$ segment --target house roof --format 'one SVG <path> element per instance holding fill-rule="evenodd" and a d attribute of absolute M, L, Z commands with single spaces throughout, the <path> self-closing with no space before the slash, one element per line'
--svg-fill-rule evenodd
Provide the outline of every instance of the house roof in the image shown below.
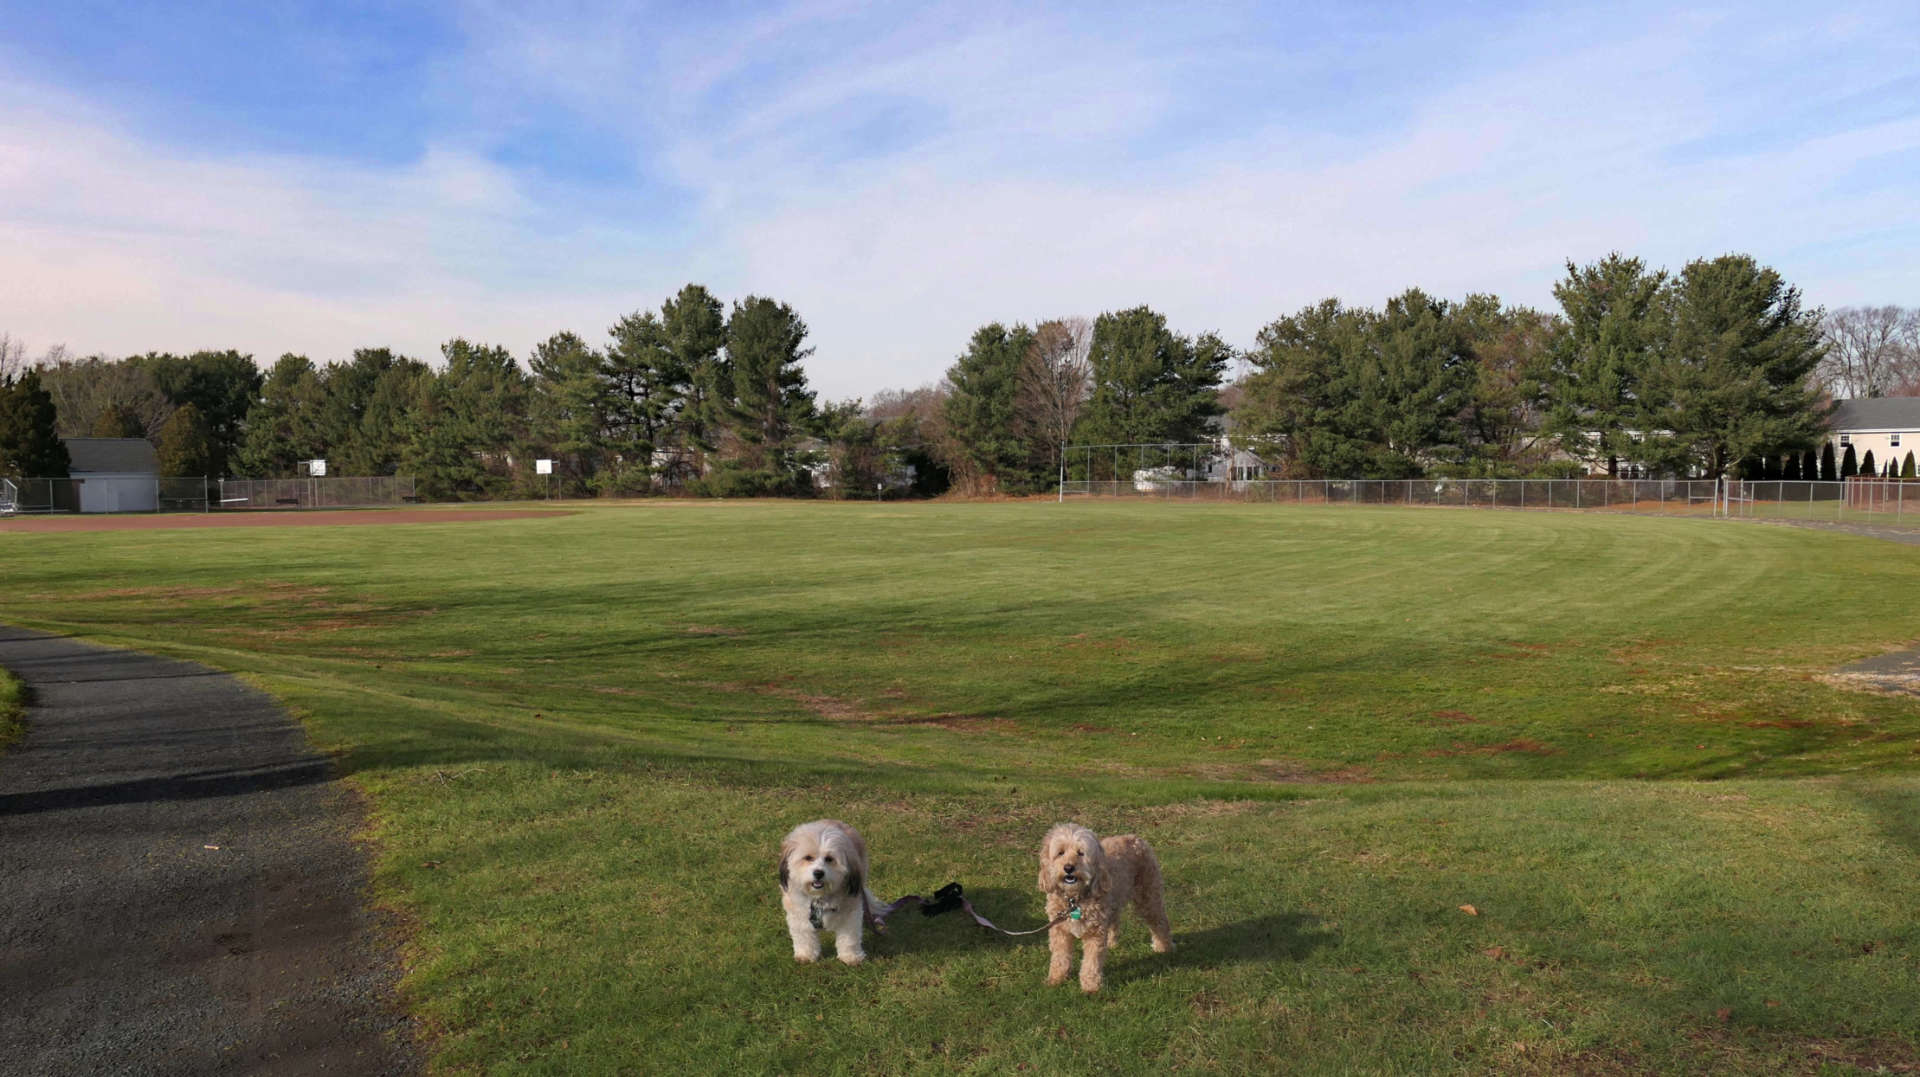
<path fill-rule="evenodd" d="M 1920 431 L 1920 397 L 1886 397 L 1841 400 L 1829 421 L 1830 429 L 1837 432 L 1877 430 Z"/>
<path fill-rule="evenodd" d="M 158 474 L 159 464 L 154 447 L 144 438 L 68 438 L 62 439 L 70 454 L 70 473 L 137 473 Z"/>

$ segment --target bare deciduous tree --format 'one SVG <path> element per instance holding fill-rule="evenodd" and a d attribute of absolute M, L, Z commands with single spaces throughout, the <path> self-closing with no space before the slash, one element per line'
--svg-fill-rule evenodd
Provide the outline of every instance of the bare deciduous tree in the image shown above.
<path fill-rule="evenodd" d="M 1893 395 L 1920 395 L 1920 310 L 1889 305 L 1874 307 L 1845 307 L 1827 313 L 1822 322 L 1822 332 L 1827 351 L 1817 372 L 1823 384 L 1834 397 L 1871 397 Z"/>
<path fill-rule="evenodd" d="M 6 333 L 0 333 L 0 384 L 8 383 L 27 367 L 25 343 Z"/>
<path fill-rule="evenodd" d="M 101 413 L 119 407 L 136 418 L 148 438 L 154 438 L 175 410 L 149 371 L 129 363 L 96 356 L 76 360 L 65 358 L 64 352 L 50 352 L 40 373 L 45 387 L 53 398 L 58 416 L 59 433 L 63 437 L 89 437 Z"/>
<path fill-rule="evenodd" d="M 1084 317 L 1049 320 L 1036 327 L 1033 344 L 1022 364 L 1016 390 L 1014 417 L 1017 433 L 1034 446 L 1035 463 L 1058 467 L 1060 449 L 1067 442 L 1089 390 L 1090 372 L 1088 356 L 1093 324 Z"/>

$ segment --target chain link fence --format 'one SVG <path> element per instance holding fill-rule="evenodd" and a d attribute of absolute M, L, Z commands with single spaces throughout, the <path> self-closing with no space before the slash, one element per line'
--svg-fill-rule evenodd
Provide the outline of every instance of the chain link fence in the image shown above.
<path fill-rule="evenodd" d="M 1157 469 L 1141 469 L 1130 479 L 1114 481 L 1067 480 L 1061 484 L 1059 497 L 1090 497 L 1328 505 L 1336 504 L 1626 512 L 1677 516 L 1728 517 L 1920 527 L 1920 480 L 1854 479 L 1842 482 L 1708 480 L 1704 479 L 1596 479 L 1228 480 L 1200 481 L 1169 477 Z M 1914 488 L 1915 511 L 1909 515 L 1905 506 L 1907 488 Z"/>
<path fill-rule="evenodd" d="M 95 477 L 89 478 L 26 478 L 0 481 L 0 504 L 6 504 L 8 513 L 153 512 L 204 512 L 221 509 L 337 508 L 387 506 L 418 502 L 413 477 L 339 477 L 257 480 L 211 480 L 201 477 Z"/>
<path fill-rule="evenodd" d="M 376 476 L 370 477 L 331 476 L 287 479 L 229 479 L 219 482 L 218 506 L 225 509 L 274 509 L 390 506 L 420 501 L 413 476 Z"/>

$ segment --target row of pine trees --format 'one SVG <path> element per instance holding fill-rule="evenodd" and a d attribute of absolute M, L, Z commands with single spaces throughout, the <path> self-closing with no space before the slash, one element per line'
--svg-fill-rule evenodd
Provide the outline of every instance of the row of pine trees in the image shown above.
<path fill-rule="evenodd" d="M 1475 294 L 1454 302 L 1412 288 L 1371 309 L 1328 299 L 1272 321 L 1241 351 L 1211 333 L 1184 335 L 1146 305 L 1083 318 L 981 326 L 937 385 L 821 404 L 806 380 L 807 326 L 789 305 L 755 295 L 725 305 L 700 284 L 618 320 L 598 343 L 564 331 L 536 346 L 524 364 L 503 348 L 452 339 L 435 365 L 374 347 L 327 365 L 286 354 L 264 372 L 236 351 L 49 360 L 0 377 L 0 473 L 61 474 L 59 435 L 149 436 L 168 474 L 284 477 L 306 460 L 324 458 L 335 475 L 410 474 L 429 498 L 680 493 L 722 495 L 938 493 L 950 483 L 973 494 L 1043 492 L 1062 476 L 1094 479 L 1105 453 L 1062 453 L 1066 446 L 1213 442 L 1223 430 L 1263 458 L 1272 477 L 1544 476 L 1608 472 L 1802 478 L 1909 471 L 1908 461 L 1819 460 L 1828 405 L 1813 374 L 1824 352 L 1820 318 L 1776 272 L 1741 254 L 1694 261 L 1673 275 L 1617 253 L 1568 272 L 1554 288 L 1558 311 L 1542 311 Z M 553 477 L 535 475 L 534 458 L 554 460 Z"/>

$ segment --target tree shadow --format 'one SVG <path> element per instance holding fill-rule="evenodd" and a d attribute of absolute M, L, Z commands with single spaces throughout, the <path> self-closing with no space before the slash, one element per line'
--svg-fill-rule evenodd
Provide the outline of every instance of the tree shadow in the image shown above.
<path fill-rule="evenodd" d="M 291 787 L 323 783 L 333 778 L 328 761 L 320 757 L 267 765 L 219 769 L 115 782 L 0 794 L 0 816 L 150 802 L 194 800 L 241 795 Z"/>

